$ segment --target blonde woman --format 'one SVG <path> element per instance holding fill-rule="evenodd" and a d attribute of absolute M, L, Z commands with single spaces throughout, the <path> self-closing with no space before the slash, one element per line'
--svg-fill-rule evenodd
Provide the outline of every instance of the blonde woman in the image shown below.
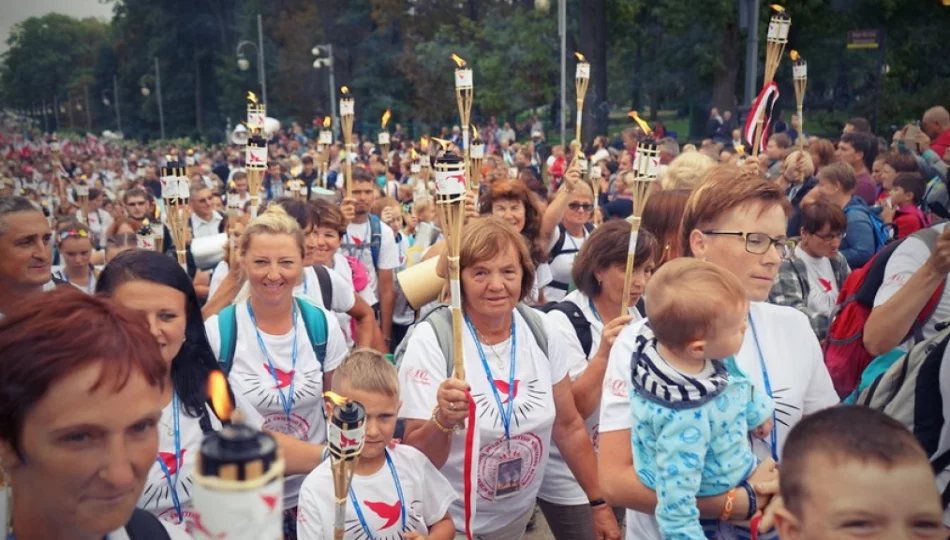
<path fill-rule="evenodd" d="M 304 235 L 297 223 L 279 205 L 271 205 L 266 212 L 250 222 L 240 240 L 240 255 L 250 292 L 248 299 L 228 307 L 206 321 L 205 326 L 212 349 L 226 372 L 234 392 L 250 399 L 264 419 L 263 428 L 316 444 L 326 443 L 326 428 L 322 408 L 322 394 L 330 389 L 333 372 L 347 354 L 346 342 L 337 320 L 327 311 L 293 295 L 294 288 L 301 278 L 305 251 Z M 295 538 L 297 496 L 303 476 L 293 476 L 286 479 L 284 490 L 285 533 Z"/>
<path fill-rule="evenodd" d="M 544 296 L 547 301 L 560 301 L 567 295 L 573 264 L 583 244 L 594 228 L 591 222 L 593 211 L 593 192 L 590 185 L 581 181 L 578 169 L 572 168 L 564 175 L 564 181 L 553 200 L 546 209 L 541 222 L 541 236 L 547 240 L 548 259 L 552 280 L 544 289 Z"/>
<path fill-rule="evenodd" d="M 695 189 L 706 172 L 716 164 L 711 158 L 697 151 L 684 151 L 671 162 L 661 185 L 664 190 L 675 189 Z"/>

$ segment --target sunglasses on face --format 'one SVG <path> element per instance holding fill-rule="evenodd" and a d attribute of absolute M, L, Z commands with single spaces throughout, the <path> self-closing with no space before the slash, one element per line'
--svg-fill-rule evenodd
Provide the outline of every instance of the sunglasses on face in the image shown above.
<path fill-rule="evenodd" d="M 593 204 L 583 203 L 578 203 L 569 203 L 568 206 L 569 209 L 574 211 L 581 210 L 585 212 L 591 211 L 593 208 Z"/>

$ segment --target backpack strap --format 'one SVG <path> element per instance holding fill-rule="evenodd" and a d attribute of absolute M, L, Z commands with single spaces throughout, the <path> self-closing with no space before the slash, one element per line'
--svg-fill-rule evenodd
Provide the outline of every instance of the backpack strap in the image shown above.
<path fill-rule="evenodd" d="M 296 297 L 294 299 L 301 314 L 309 340 L 322 371 L 326 357 L 326 351 L 328 335 L 328 325 L 325 312 L 304 298 Z"/>
<path fill-rule="evenodd" d="M 545 312 L 558 311 L 566 315 L 571 324 L 585 354 L 585 358 L 589 358 L 593 343 L 590 324 L 579 307 L 574 302 L 567 301 L 545 305 L 541 310 Z"/>
<path fill-rule="evenodd" d="M 221 369 L 227 377 L 232 367 L 236 348 L 236 312 L 234 304 L 224 307 L 218 314 L 218 325 L 220 337 L 220 349 L 218 361 Z"/>
<path fill-rule="evenodd" d="M 378 272 L 378 265 L 379 255 L 382 238 L 381 221 L 374 213 L 369 215 L 371 233 L 370 244 L 371 254 L 375 270 Z"/>
<path fill-rule="evenodd" d="M 548 261 L 551 262 L 558 256 L 561 254 L 566 240 L 566 229 L 563 224 L 559 223 L 557 226 L 557 230 L 559 231 L 559 236 L 555 243 L 552 247 L 549 253 Z"/>
<path fill-rule="evenodd" d="M 125 530 L 128 535 L 130 540 L 170 540 L 170 536 L 168 532 L 155 515 L 139 508 L 135 508 L 130 518 L 125 527 Z"/>
<path fill-rule="evenodd" d="M 537 343 L 541 349 L 545 357 L 548 357 L 548 339 L 543 319 L 538 311 L 524 303 L 518 303 L 516 307 L 517 312 L 524 318 Z"/>
<path fill-rule="evenodd" d="M 322 265 L 315 265 L 314 268 L 321 291 L 323 306 L 326 310 L 331 310 L 333 294 L 332 283 L 328 269 Z"/>

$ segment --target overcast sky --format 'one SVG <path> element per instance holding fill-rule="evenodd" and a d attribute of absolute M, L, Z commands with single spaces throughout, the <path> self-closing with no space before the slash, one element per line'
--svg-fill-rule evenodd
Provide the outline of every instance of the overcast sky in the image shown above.
<path fill-rule="evenodd" d="M 0 0 L 0 52 L 7 51 L 7 42 L 12 25 L 34 16 L 41 16 L 51 12 L 57 12 L 81 18 L 91 16 L 100 17 L 111 20 L 113 3 L 103 3 L 98 0 Z"/>

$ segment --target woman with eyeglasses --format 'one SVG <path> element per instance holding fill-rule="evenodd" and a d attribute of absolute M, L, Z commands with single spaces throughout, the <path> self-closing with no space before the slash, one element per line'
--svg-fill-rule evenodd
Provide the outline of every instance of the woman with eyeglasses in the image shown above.
<path fill-rule="evenodd" d="M 548 257 L 552 280 L 544 289 L 544 296 L 547 301 L 561 301 L 567 294 L 571 280 L 571 273 L 574 262 L 583 244 L 594 228 L 591 222 L 593 207 L 593 191 L 588 184 L 580 180 L 580 174 L 566 174 L 562 185 L 545 212 L 541 224 L 541 237 L 547 239 Z"/>
<path fill-rule="evenodd" d="M 781 264 L 777 280 L 769 296 L 769 301 L 775 304 L 792 307 L 807 315 L 818 340 L 824 340 L 837 299 L 841 287 L 851 271 L 846 259 L 838 250 L 845 235 L 846 217 L 841 209 L 824 201 L 817 201 L 801 209 L 801 240 L 788 257 Z"/>
<path fill-rule="evenodd" d="M 684 256 L 696 257 L 728 269 L 740 279 L 750 302 L 748 327 L 735 362 L 757 388 L 764 390 L 775 403 L 773 435 L 753 442 L 753 451 L 762 462 L 749 478 L 749 489 L 740 488 L 721 495 L 696 499 L 706 534 L 727 540 L 739 539 L 738 533 L 721 516 L 738 521 L 748 521 L 757 510 L 765 510 L 761 532 L 774 525 L 774 513 L 781 503 L 777 490 L 775 463 L 780 462 L 783 444 L 791 428 L 806 415 L 839 403 L 820 348 L 807 317 L 793 308 L 766 303 L 777 273 L 789 250 L 785 234 L 786 221 L 782 203 L 784 195 L 780 188 L 746 169 L 720 165 L 710 170 L 686 203 L 680 238 Z M 605 380 L 601 405 L 599 461 L 600 477 L 608 502 L 627 508 L 627 539 L 659 540 L 660 536 L 654 513 L 658 497 L 639 480 L 631 452 L 631 361 L 638 346 L 636 337 L 643 322 L 638 321 L 625 328 L 616 340 L 609 356 Z"/>

